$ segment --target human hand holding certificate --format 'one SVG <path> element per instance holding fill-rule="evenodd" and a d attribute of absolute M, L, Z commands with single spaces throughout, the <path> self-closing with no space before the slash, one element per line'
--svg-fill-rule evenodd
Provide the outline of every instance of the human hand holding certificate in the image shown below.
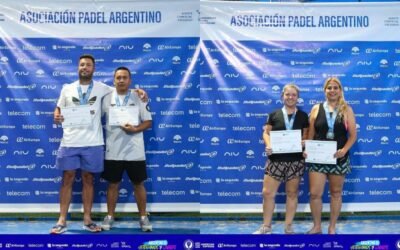
<path fill-rule="evenodd" d="M 327 164 L 335 164 L 336 166 L 336 158 L 334 158 L 334 154 L 336 153 L 337 149 L 337 142 L 335 141 L 326 141 L 310 140 L 306 140 L 305 143 L 305 152 L 307 153 L 307 157 L 305 161 L 310 163 Z"/>
<path fill-rule="evenodd" d="M 274 154 L 287 153 L 291 153 L 302 152 L 301 137 L 301 130 L 282 130 L 280 131 L 270 131 L 270 141 L 272 149 L 272 153 Z"/>
<path fill-rule="evenodd" d="M 109 108 L 109 125 L 112 126 L 123 126 L 127 124 L 129 124 L 135 126 L 139 125 L 139 121 L 138 116 L 139 111 L 138 107 L 134 106 L 115 106 Z"/>
<path fill-rule="evenodd" d="M 92 117 L 90 107 L 89 105 L 81 105 L 83 106 L 78 106 L 61 108 L 61 113 L 64 119 L 62 123 L 62 127 L 65 128 L 70 128 L 84 126 L 90 126 L 92 123 Z"/>

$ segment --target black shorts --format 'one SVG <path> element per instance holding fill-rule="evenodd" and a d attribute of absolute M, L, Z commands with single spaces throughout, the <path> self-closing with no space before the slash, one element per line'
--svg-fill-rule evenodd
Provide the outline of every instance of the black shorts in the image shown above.
<path fill-rule="evenodd" d="M 133 183 L 137 184 L 147 179 L 146 162 L 144 161 L 125 161 L 109 160 L 105 160 L 104 165 L 104 170 L 101 175 L 101 178 L 113 183 L 121 181 L 124 171 L 126 171 L 129 178 Z"/>

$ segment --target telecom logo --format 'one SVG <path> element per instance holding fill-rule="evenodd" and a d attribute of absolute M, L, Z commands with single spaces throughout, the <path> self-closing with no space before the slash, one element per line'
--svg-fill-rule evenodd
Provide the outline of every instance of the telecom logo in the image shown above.
<path fill-rule="evenodd" d="M 13 191 L 6 191 L 6 195 L 9 196 L 19 197 L 20 196 L 31 196 L 31 192 L 29 191 L 15 191 L 11 190 Z"/>
<path fill-rule="evenodd" d="M 9 140 L 8 136 L 4 135 L 0 136 L 0 144 L 8 144 L 8 140 Z"/>
<path fill-rule="evenodd" d="M 315 79 L 316 77 L 316 75 L 315 74 L 307 73 L 292 73 L 292 78 L 297 79 Z"/>
<path fill-rule="evenodd" d="M 222 192 L 217 192 L 217 195 L 220 197 L 239 197 L 241 196 L 241 192 L 229 192 L 226 191 Z"/>
<path fill-rule="evenodd" d="M 70 59 L 49 59 L 48 62 L 50 64 L 71 64 L 74 62 Z"/>
<path fill-rule="evenodd" d="M 183 190 L 161 190 L 161 195 L 166 196 L 182 196 L 186 195 L 186 192 Z"/>
<path fill-rule="evenodd" d="M 22 58 L 18 58 L 17 61 L 18 64 L 31 64 L 29 63 L 36 64 L 41 62 L 41 60 L 40 59 L 36 59 Z"/>
<path fill-rule="evenodd" d="M 237 113 L 218 113 L 218 117 L 221 118 L 240 118 L 241 116 L 241 114 Z"/>
<path fill-rule="evenodd" d="M 44 46 L 39 46 L 27 45 L 23 45 L 22 49 L 28 51 L 41 51 L 46 50 L 46 47 Z"/>
<path fill-rule="evenodd" d="M 368 117 L 375 118 L 388 118 L 392 117 L 392 114 L 390 113 L 382 113 L 374 112 L 372 113 L 368 113 Z M 368 104 L 372 102 L 372 103 L 381 104 L 386 104 L 386 100 L 365 100 L 366 102 L 366 104 Z"/>

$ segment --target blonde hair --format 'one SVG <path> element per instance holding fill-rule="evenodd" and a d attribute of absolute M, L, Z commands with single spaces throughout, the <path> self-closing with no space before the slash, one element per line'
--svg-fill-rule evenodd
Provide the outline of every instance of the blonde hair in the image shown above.
<path fill-rule="evenodd" d="M 337 107 L 338 109 L 338 116 L 342 118 L 346 112 L 348 106 L 346 101 L 345 101 L 343 89 L 342 85 L 339 79 L 335 77 L 331 77 L 327 78 L 324 84 L 324 90 L 325 92 L 329 84 L 333 82 L 338 84 L 339 87 L 341 91 L 341 95 L 340 95 Z"/>
<path fill-rule="evenodd" d="M 298 86 L 293 83 L 288 83 L 290 84 L 287 84 L 283 87 L 281 95 L 282 98 L 285 92 L 288 88 L 292 88 L 296 90 L 297 94 L 297 97 L 299 97 L 300 91 Z"/>

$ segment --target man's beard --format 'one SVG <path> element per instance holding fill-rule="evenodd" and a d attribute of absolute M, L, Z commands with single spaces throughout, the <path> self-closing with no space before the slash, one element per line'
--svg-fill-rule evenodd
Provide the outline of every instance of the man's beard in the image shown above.
<path fill-rule="evenodd" d="M 94 74 L 86 73 L 80 73 L 79 76 L 80 81 L 90 81 L 92 79 L 93 75 Z"/>

